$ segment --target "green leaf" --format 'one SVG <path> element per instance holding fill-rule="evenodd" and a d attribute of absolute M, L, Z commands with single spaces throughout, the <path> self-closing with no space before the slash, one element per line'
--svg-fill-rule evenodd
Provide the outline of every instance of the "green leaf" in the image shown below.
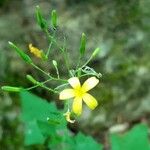
<path fill-rule="evenodd" d="M 67 129 L 63 131 L 63 136 L 61 135 L 53 135 L 50 142 L 49 143 L 49 148 L 52 150 L 60 150 L 58 149 L 65 150 L 75 150 L 75 146 L 74 137 L 70 135 L 70 131 Z"/>
<path fill-rule="evenodd" d="M 83 135 L 82 133 L 78 133 L 76 137 L 75 138 L 75 150 L 86 150 L 84 149 L 93 150 L 102 150 L 102 145 L 97 143 L 92 137 Z"/>
<path fill-rule="evenodd" d="M 38 126 L 36 121 L 34 120 L 32 121 L 31 121 L 26 124 L 25 137 L 25 145 L 39 144 L 43 144 L 45 140 L 45 139 L 40 130 Z"/>
<path fill-rule="evenodd" d="M 25 131 L 25 144 L 27 145 L 36 144 L 40 144 L 44 142 L 48 137 L 52 137 L 53 136 L 58 134 L 56 133 L 67 128 L 66 125 L 66 121 L 61 111 L 57 110 L 57 109 L 54 103 L 49 103 L 45 100 L 30 93 L 26 91 L 20 93 L 21 98 L 22 112 L 21 117 L 22 119 L 25 123 L 27 127 Z"/>
<path fill-rule="evenodd" d="M 141 124 L 139 125 L 138 125 L 134 127 L 128 132 L 122 135 L 114 134 L 112 134 L 110 138 L 111 142 L 112 150 L 150 150 L 148 138 L 148 127 L 146 125 L 142 124 Z"/>
<path fill-rule="evenodd" d="M 55 134 L 56 134 L 56 127 L 54 125 L 47 123 L 49 122 L 37 121 L 37 124 L 42 134 L 43 135 L 49 137 L 47 136 L 51 136 Z"/>
<path fill-rule="evenodd" d="M 21 96 L 22 112 L 22 119 L 25 121 L 30 121 L 35 120 L 46 121 L 47 123 L 47 118 L 53 119 L 54 118 L 58 119 L 56 118 L 58 117 L 54 114 L 57 113 L 58 113 L 58 111 L 54 103 L 49 103 L 45 100 L 30 93 L 25 91 L 26 92 L 21 92 L 20 96 Z"/>

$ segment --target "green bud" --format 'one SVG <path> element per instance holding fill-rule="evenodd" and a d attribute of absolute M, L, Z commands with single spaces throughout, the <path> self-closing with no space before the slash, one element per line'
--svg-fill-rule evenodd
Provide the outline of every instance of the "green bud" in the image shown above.
<path fill-rule="evenodd" d="M 57 63 L 54 59 L 52 62 L 55 67 L 57 67 Z"/>
<path fill-rule="evenodd" d="M 57 15 L 56 10 L 52 10 L 51 15 L 51 22 L 54 29 L 58 28 L 57 27 Z"/>
<path fill-rule="evenodd" d="M 2 86 L 1 89 L 5 91 L 12 92 L 19 92 L 24 89 L 19 87 L 6 86 Z"/>
<path fill-rule="evenodd" d="M 19 48 L 14 44 L 12 42 L 8 42 L 11 48 L 13 48 L 19 55 L 24 61 L 30 64 L 32 63 L 32 61 L 30 57 L 26 54 Z"/>
<path fill-rule="evenodd" d="M 82 34 L 80 46 L 80 54 L 83 56 L 85 52 L 86 42 L 86 36 L 83 32 Z"/>
<path fill-rule="evenodd" d="M 41 29 L 45 29 L 46 27 L 46 22 L 43 17 L 41 13 L 40 7 L 38 6 L 36 6 L 36 16 L 37 22 L 41 28 Z"/>
<path fill-rule="evenodd" d="M 92 54 L 92 57 L 94 57 L 99 53 L 100 49 L 101 48 L 96 48 Z"/>
<path fill-rule="evenodd" d="M 31 82 L 34 84 L 39 84 L 39 82 L 34 79 L 31 75 L 26 75 L 26 78 Z"/>

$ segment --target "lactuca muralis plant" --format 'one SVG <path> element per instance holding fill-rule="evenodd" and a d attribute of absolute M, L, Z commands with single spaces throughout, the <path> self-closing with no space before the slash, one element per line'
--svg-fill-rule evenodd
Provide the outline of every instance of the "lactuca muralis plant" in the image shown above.
<path fill-rule="evenodd" d="M 52 10 L 51 15 L 51 22 L 49 25 L 48 21 L 43 16 L 39 7 L 38 5 L 36 8 L 36 14 L 37 22 L 41 29 L 45 34 L 47 38 L 49 45 L 47 51 L 40 50 L 40 49 L 30 43 L 29 46 L 29 50 L 37 59 L 41 59 L 47 61 L 48 61 L 50 57 L 50 53 L 53 48 L 52 46 L 56 46 L 60 53 L 64 59 L 65 65 L 68 72 L 69 79 L 62 79 L 59 71 L 58 66 L 59 65 L 56 60 L 52 60 L 52 64 L 54 65 L 56 72 L 57 76 L 56 77 L 51 74 L 50 73 L 45 71 L 34 63 L 30 56 L 12 42 L 8 42 L 11 48 L 16 51 L 19 56 L 28 64 L 32 66 L 36 69 L 41 72 L 48 77 L 46 81 L 37 81 L 34 77 L 30 75 L 26 75 L 26 77 L 29 81 L 33 83 L 33 87 L 24 88 L 20 87 L 4 86 L 1 88 L 6 91 L 13 92 L 28 91 L 38 87 L 41 87 L 55 94 L 58 94 L 59 99 L 61 100 L 72 99 L 74 103 L 70 103 L 70 100 L 66 101 L 65 105 L 66 111 L 63 115 L 65 116 L 67 121 L 71 123 L 73 123 L 76 121 L 71 119 L 71 117 L 72 113 L 74 117 L 81 115 L 82 111 L 82 107 L 83 101 L 85 102 L 88 107 L 92 110 L 95 109 L 98 104 L 97 100 L 91 95 L 87 92 L 93 88 L 99 83 L 99 78 L 102 76 L 101 73 L 97 73 L 94 69 L 88 66 L 88 64 L 98 53 L 100 48 L 96 48 L 92 53 L 88 60 L 85 63 L 81 64 L 81 60 L 84 56 L 86 51 L 86 34 L 82 33 L 79 50 L 79 58 L 76 63 L 73 59 L 73 61 L 77 64 L 75 68 L 71 67 L 69 63 L 70 61 L 68 55 L 68 51 L 66 47 L 66 39 L 64 36 L 63 42 L 63 46 L 61 46 L 57 43 L 59 43 L 56 33 L 58 29 L 58 22 L 56 10 Z M 54 80 L 57 81 L 60 85 L 54 88 L 46 86 L 45 83 L 49 82 Z M 81 86 L 80 79 L 80 78 L 84 78 L 83 77 L 87 80 Z M 52 33 L 48 32 L 50 27 L 52 29 Z M 66 88 L 65 89 L 64 87 L 69 86 L 70 84 L 71 88 Z M 63 88 L 62 91 L 59 90 Z"/>

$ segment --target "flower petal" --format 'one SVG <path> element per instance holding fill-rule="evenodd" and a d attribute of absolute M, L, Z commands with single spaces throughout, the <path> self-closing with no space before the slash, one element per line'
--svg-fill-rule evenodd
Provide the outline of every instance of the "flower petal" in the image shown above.
<path fill-rule="evenodd" d="M 59 99 L 62 100 L 68 99 L 74 97 L 75 95 L 75 94 L 73 89 L 67 89 L 63 90 L 61 93 L 60 91 Z"/>
<path fill-rule="evenodd" d="M 92 78 L 88 78 L 84 83 L 82 87 L 83 91 L 86 92 L 90 90 L 96 86 L 99 82 L 99 80 L 95 77 L 90 77 Z"/>
<path fill-rule="evenodd" d="M 83 97 L 83 101 L 86 103 L 89 108 L 93 110 L 94 108 L 95 110 L 95 108 L 98 104 L 97 100 L 91 95 L 87 93 L 85 93 Z"/>
<path fill-rule="evenodd" d="M 78 88 L 82 86 L 81 85 L 79 79 L 77 77 L 73 77 L 68 80 L 68 81 L 70 85 L 74 88 Z"/>
<path fill-rule="evenodd" d="M 73 102 L 73 107 L 72 105 L 73 112 L 77 115 L 81 115 L 82 111 L 82 98 L 78 97 L 76 97 Z"/>

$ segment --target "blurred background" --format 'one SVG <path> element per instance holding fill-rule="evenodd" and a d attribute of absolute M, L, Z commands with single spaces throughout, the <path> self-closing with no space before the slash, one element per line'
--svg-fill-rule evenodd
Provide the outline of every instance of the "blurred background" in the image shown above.
<path fill-rule="evenodd" d="M 120 131 L 120 124 L 124 131 L 138 122 L 146 122 L 150 124 L 150 41 L 150 1 L 148 0 L 35 0 L 0 0 L 0 86 L 7 85 L 28 87 L 32 85 L 25 78 L 26 74 L 31 74 L 39 80 L 45 80 L 46 78 L 30 66 L 24 63 L 8 45 L 8 41 L 12 41 L 29 53 L 27 44 L 32 43 L 43 50 L 47 49 L 48 45 L 47 41 L 39 26 L 37 24 L 35 18 L 35 6 L 39 5 L 43 13 L 44 17 L 50 20 L 49 16 L 52 9 L 56 9 L 58 13 L 59 27 L 58 36 L 61 41 L 64 34 L 67 38 L 68 48 L 72 59 L 77 59 L 81 34 L 83 31 L 87 36 L 87 52 L 84 60 L 88 59 L 93 50 L 97 47 L 101 47 L 101 51 L 95 60 L 90 63 L 89 66 L 102 73 L 103 77 L 101 78 L 100 83 L 93 93 L 100 103 L 96 110 L 91 111 L 85 106 L 83 114 L 79 122 L 68 127 L 75 133 L 79 131 L 92 136 L 98 141 L 102 143 L 107 147 L 107 134 L 111 131 Z M 17 94 L 12 94 L 0 91 L 0 150 L 6 150 L 42 149 L 42 145 L 37 147 L 33 146 L 27 147 L 23 146 L 23 135 L 24 127 L 19 117 L 20 111 L 20 102 Z M 38 88 L 32 91 L 34 93 L 50 101 L 58 98 L 43 89 Z M 57 60 L 62 74 L 65 78 L 66 71 L 63 68 L 63 61 L 61 57 L 53 51 L 50 58 Z M 51 61 L 48 63 L 41 62 L 39 59 L 33 58 L 36 64 L 55 74 Z M 49 86 L 55 86 L 54 82 L 53 84 L 49 84 Z M 77 65 L 72 62 L 72 66 Z"/>

